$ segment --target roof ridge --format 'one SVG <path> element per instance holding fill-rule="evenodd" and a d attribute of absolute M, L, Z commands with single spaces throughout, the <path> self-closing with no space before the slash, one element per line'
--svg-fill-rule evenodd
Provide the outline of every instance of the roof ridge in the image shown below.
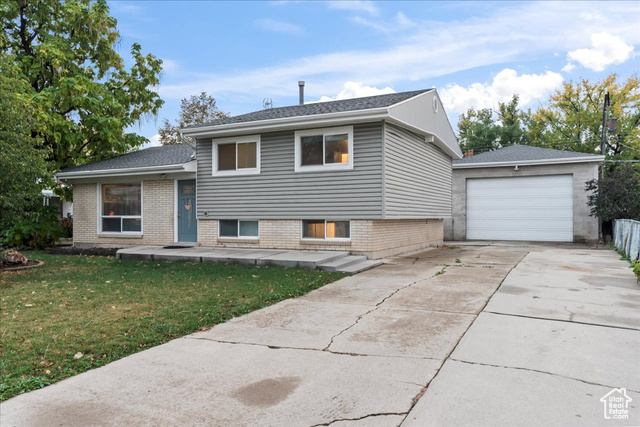
<path fill-rule="evenodd" d="M 212 121 L 205 123 L 186 127 L 185 129 L 190 129 L 236 123 L 244 123 L 268 120 L 276 118 L 287 118 L 307 116 L 312 116 L 321 114 L 360 111 L 369 109 L 389 107 L 412 98 L 421 94 L 436 90 L 432 88 L 418 90 L 375 95 L 337 100 L 310 102 L 299 105 L 292 105 L 254 111 L 222 119 Z M 387 102 L 390 98 L 393 102 Z"/>
<path fill-rule="evenodd" d="M 454 160 L 452 164 L 492 163 L 499 162 L 522 161 L 539 160 L 572 159 L 590 157 L 599 157 L 600 154 L 588 153 L 577 151 L 560 150 L 551 148 L 534 146 L 523 144 L 515 144 L 474 155 L 460 159 Z"/>

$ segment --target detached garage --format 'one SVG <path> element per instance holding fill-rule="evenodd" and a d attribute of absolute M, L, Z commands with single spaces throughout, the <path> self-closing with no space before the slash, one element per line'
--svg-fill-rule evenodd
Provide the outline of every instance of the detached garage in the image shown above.
<path fill-rule="evenodd" d="M 598 177 L 598 166 L 603 162 L 603 156 L 517 145 L 453 161 L 453 218 L 445 225 L 445 239 L 458 240 L 496 240 L 519 241 L 574 242 L 594 241 L 598 239 L 598 220 L 590 215 L 585 188 L 585 182 Z"/>

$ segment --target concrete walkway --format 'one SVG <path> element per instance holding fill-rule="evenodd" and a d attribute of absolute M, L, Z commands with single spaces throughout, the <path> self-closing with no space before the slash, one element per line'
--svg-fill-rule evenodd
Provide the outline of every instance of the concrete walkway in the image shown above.
<path fill-rule="evenodd" d="M 336 282 L 294 300 L 289 300 L 195 334 L 137 354 L 38 391 L 19 396 L 0 405 L 1 426 L 94 425 L 316 426 L 513 425 L 640 425 L 640 368 L 640 290 L 627 265 L 614 251 L 568 246 L 475 245 L 440 249 L 388 260 L 384 266 Z M 614 387 L 624 387 L 632 400 L 627 421 L 605 420 L 601 398 Z"/>
<path fill-rule="evenodd" d="M 381 260 L 369 260 L 364 256 L 353 256 L 347 251 L 316 251 L 273 249 L 203 247 L 189 246 L 171 246 L 165 247 L 159 246 L 142 245 L 117 250 L 116 259 L 141 260 L 151 260 L 194 262 L 206 262 L 255 265 L 264 266 L 280 266 L 294 268 L 322 269 L 328 271 L 337 271 L 355 274 L 383 264 Z"/>

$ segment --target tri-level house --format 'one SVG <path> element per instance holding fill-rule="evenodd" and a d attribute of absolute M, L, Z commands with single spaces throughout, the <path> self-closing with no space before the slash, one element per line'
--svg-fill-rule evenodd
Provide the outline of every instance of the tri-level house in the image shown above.
<path fill-rule="evenodd" d="M 109 245 L 146 244 L 167 245 L 190 242 L 205 246 L 348 251 L 374 259 L 442 244 L 444 219 L 452 215 L 452 160 L 462 157 L 457 141 L 435 89 L 267 109 L 185 129 L 183 134 L 196 140 L 195 154 L 186 147 L 158 147 L 62 171 L 59 177 L 74 185 L 74 239 L 77 245 Z"/>

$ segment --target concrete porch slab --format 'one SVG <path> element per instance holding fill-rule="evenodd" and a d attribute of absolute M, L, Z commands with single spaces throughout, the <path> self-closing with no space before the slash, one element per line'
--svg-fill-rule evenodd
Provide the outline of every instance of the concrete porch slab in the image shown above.
<path fill-rule="evenodd" d="M 261 257 L 257 260 L 257 265 L 275 265 L 296 268 L 316 268 L 317 265 L 329 262 L 341 258 L 349 256 L 349 252 L 341 251 L 288 251 Z"/>
<path fill-rule="evenodd" d="M 307 251 L 272 249 L 236 248 L 216 248 L 196 247 L 168 248 L 160 246 L 137 246 L 118 250 L 116 259 L 143 260 L 180 261 L 189 262 L 202 262 L 233 263 L 255 265 L 269 265 L 296 268 L 307 268 L 314 269 L 320 264 L 349 256 L 349 252 L 339 251 Z"/>

